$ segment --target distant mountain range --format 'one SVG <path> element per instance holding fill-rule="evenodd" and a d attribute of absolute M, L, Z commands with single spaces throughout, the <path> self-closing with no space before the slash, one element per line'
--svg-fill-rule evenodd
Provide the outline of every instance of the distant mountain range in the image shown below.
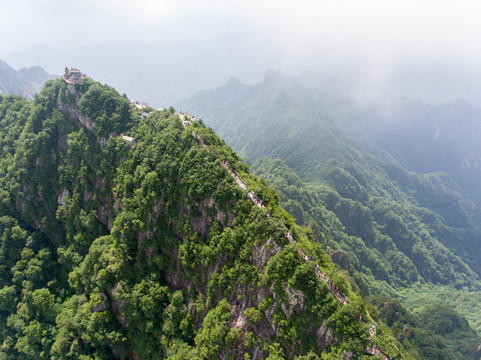
<path fill-rule="evenodd" d="M 481 208 L 480 175 L 481 133 L 481 110 L 463 101 L 456 101 L 436 106 L 414 99 L 385 96 L 383 101 L 364 103 L 344 82 L 328 76 L 305 74 L 295 77 L 269 70 L 261 83 L 246 86 L 234 78 L 218 89 L 200 91 L 192 97 L 182 101 L 184 111 L 195 114 L 227 141 L 237 153 L 249 163 L 254 171 L 279 193 L 284 207 L 303 225 L 310 227 L 340 267 L 346 270 L 365 294 L 395 296 L 417 311 L 437 301 L 449 303 L 469 319 L 471 325 L 480 331 L 481 269 Z M 445 337 L 455 350 L 460 341 L 452 332 Z M 399 324 L 401 330 L 407 324 Z"/>
<path fill-rule="evenodd" d="M 46 81 L 55 78 L 57 77 L 49 74 L 39 66 L 35 66 L 21 69 L 17 71 L 12 67 L 0 59 L 0 94 L 13 94 L 20 95 L 28 99 L 33 99 L 34 95 L 40 91 Z"/>
<path fill-rule="evenodd" d="M 241 84 L 237 79 L 230 79 L 226 85 L 213 90 L 199 92 L 189 99 L 182 100 L 183 108 L 203 118 L 240 153 L 253 161 L 263 156 L 283 156 L 287 144 L 279 143 L 276 150 L 270 146 L 267 154 L 265 141 L 273 131 L 279 132 L 282 124 L 286 141 L 292 142 L 290 128 L 294 128 L 307 139 L 312 139 L 314 144 L 320 144 L 325 137 L 342 135 L 343 139 L 356 147 L 380 156 L 386 152 L 407 170 L 425 173 L 440 171 L 445 172 L 457 182 L 470 200 L 481 206 L 481 109 L 461 100 L 434 106 L 417 99 L 386 97 L 382 101 L 360 104 L 346 83 L 332 77 L 306 73 L 295 78 L 279 72 L 269 71 L 261 83 L 250 86 Z M 331 152 L 314 153 L 310 156 L 328 157 L 340 155 Z M 290 153 L 285 155 L 287 161 L 294 155 Z"/>
<path fill-rule="evenodd" d="M 44 44 L 40 44 L 24 51 L 11 53 L 4 59 L 16 67 L 25 67 L 33 64 L 41 66 L 50 72 L 57 73 L 63 70 L 65 66 L 78 68 L 88 75 L 113 86 L 133 99 L 145 101 L 154 106 L 170 106 L 179 98 L 189 96 L 201 89 L 213 88 L 222 84 L 231 76 L 236 76 L 247 82 L 259 81 L 267 68 L 277 67 L 276 52 L 263 38 L 249 34 L 231 34 L 211 39 L 149 44 L 138 42 L 126 42 L 112 41 L 86 47 L 71 48 L 67 50 L 55 49 Z"/>
<path fill-rule="evenodd" d="M 178 99 L 189 97 L 201 89 L 209 89 L 220 86 L 233 75 L 244 83 L 251 84 L 261 81 L 264 73 L 269 69 L 276 69 L 290 73 L 305 71 L 333 74 L 356 88 L 360 97 L 382 96 L 387 93 L 414 98 L 420 98 L 430 103 L 441 103 L 462 97 L 474 105 L 481 105 L 481 79 L 472 75 L 480 72 L 468 64 L 460 64 L 447 56 L 419 59 L 403 58 L 382 68 L 374 66 L 360 54 L 335 55 L 327 49 L 311 49 L 306 53 L 305 49 L 296 49 L 278 39 L 251 33 L 234 33 L 207 39 L 186 40 L 174 42 L 146 43 L 140 39 L 134 42 L 112 41 L 84 47 L 77 46 L 73 41 L 69 49 L 56 49 L 42 43 L 23 51 L 16 51 L 0 57 L 15 68 L 38 65 L 51 73 L 60 73 L 66 66 L 78 68 L 90 76 L 111 85 L 131 98 L 148 102 L 155 106 L 179 106 Z"/>

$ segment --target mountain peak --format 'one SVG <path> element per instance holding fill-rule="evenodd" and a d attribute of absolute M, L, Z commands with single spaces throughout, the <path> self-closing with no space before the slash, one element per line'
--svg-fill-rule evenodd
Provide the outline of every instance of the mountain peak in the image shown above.
<path fill-rule="evenodd" d="M 290 76 L 280 71 L 271 69 L 266 72 L 266 73 L 264 77 L 264 83 L 268 83 L 268 84 L 272 83 L 276 83 L 284 81 L 287 81 L 292 79 Z"/>
<path fill-rule="evenodd" d="M 243 84 L 239 81 L 237 77 L 234 76 L 232 77 L 227 81 L 226 85 L 241 85 Z"/>
<path fill-rule="evenodd" d="M 33 99 L 33 96 L 40 91 L 41 87 L 46 81 L 53 78 L 53 77 L 39 67 L 23 68 L 18 71 L 4 61 L 0 60 L 0 91 L 3 93 L 10 93 L 22 96 L 28 99 Z"/>

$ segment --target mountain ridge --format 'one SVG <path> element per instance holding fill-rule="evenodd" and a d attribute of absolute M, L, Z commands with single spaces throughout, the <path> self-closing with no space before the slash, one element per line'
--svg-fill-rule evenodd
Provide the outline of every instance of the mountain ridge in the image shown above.
<path fill-rule="evenodd" d="M 0 94 L 16 94 L 25 97 L 30 100 L 33 99 L 34 95 L 40 91 L 46 81 L 53 78 L 53 76 L 44 71 L 40 66 L 34 66 L 27 68 L 22 68 L 17 71 L 2 60 L 0 60 Z"/>
<path fill-rule="evenodd" d="M 183 102 L 185 108 L 198 114 L 227 140 L 239 154 L 252 164 L 255 173 L 259 175 L 281 195 L 281 204 L 303 224 L 312 228 L 317 237 L 339 261 L 338 265 L 348 272 L 365 294 L 396 296 L 408 293 L 411 298 L 402 300 L 416 305 L 419 312 L 425 304 L 416 301 L 416 296 L 427 297 L 421 292 L 429 292 L 430 301 L 448 302 L 469 319 L 471 325 L 479 330 L 477 303 L 479 298 L 479 245 L 479 207 L 474 204 L 475 197 L 453 179 L 449 169 L 433 169 L 437 172 L 416 173 L 405 169 L 403 163 L 392 150 L 400 143 L 409 144 L 409 128 L 406 124 L 404 137 L 398 130 L 389 134 L 381 126 L 390 125 L 379 115 L 383 109 L 372 105 L 359 107 L 349 94 L 338 94 L 320 98 L 313 107 L 308 107 L 311 98 L 318 99 L 324 90 L 311 91 L 302 84 L 292 86 L 294 79 L 286 86 L 285 78 L 273 83 L 272 74 L 268 82 L 254 85 L 234 88 L 228 86 L 201 92 L 189 100 Z M 281 94 L 288 94 L 283 97 L 284 108 L 276 105 Z M 290 179 L 295 175 L 300 179 L 290 185 L 283 177 Z M 438 294 L 431 293 L 430 285 L 444 290 Z M 470 306 L 454 299 L 470 298 Z M 413 101 L 432 111 L 432 107 L 421 102 Z M 224 102 L 224 91 L 231 91 L 228 99 Z M 439 295 L 445 291 L 449 292 L 449 299 Z M 226 102 L 237 107 L 225 107 Z M 465 106 L 458 102 L 453 106 Z"/>
<path fill-rule="evenodd" d="M 369 346 L 367 324 L 358 321 L 359 313 L 378 324 L 378 346 L 395 356 L 404 350 L 381 320 L 372 319 L 362 300 L 343 275 L 337 271 L 322 247 L 311 240 L 308 231 L 294 224 L 293 220 L 279 205 L 275 192 L 249 173 L 249 169 L 228 146 L 200 121 L 182 125 L 182 113 L 173 114 L 170 109 L 154 111 L 145 117 L 137 107 L 110 87 L 85 78 L 78 84 L 66 84 L 63 78 L 48 82 L 32 103 L 13 95 L 0 96 L 0 124 L 9 136 L 1 137 L 0 222 L 1 289 L 0 289 L 1 356 L 29 358 L 186 358 L 245 358 L 246 353 L 254 358 L 321 358 L 329 355 L 363 359 L 365 347 Z M 316 264 L 349 299 L 347 305 L 339 305 L 326 282 L 316 275 Z M 230 172 L 235 171 L 253 195 L 242 190 Z M 312 257 L 312 264 L 303 260 L 297 246 Z M 299 245 L 290 244 L 285 234 L 290 234 L 299 241 Z M 263 206 L 254 205 L 252 196 Z M 229 170 L 221 162 L 228 161 Z"/>

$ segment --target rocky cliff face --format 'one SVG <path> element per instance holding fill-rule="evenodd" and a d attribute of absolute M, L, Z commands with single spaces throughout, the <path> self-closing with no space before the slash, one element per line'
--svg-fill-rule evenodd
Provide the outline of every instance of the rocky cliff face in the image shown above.
<path fill-rule="evenodd" d="M 76 90 L 74 84 L 67 84 L 66 89 L 64 93 L 66 98 L 72 100 L 73 98 L 73 103 L 70 104 L 63 101 L 61 96 L 58 97 L 57 102 L 57 108 L 63 113 L 69 116 L 70 120 L 76 120 L 80 122 L 80 124 L 90 131 L 92 131 L 94 126 L 94 122 L 87 116 L 81 113 L 78 108 L 79 102 L 83 94 Z"/>

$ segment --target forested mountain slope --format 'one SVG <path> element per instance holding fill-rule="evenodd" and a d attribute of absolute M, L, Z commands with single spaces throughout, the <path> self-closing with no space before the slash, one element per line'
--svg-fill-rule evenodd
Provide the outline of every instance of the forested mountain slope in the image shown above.
<path fill-rule="evenodd" d="M 441 171 L 446 172 L 448 176 L 458 183 L 468 198 L 479 206 L 481 205 L 481 189 L 479 185 L 481 176 L 481 109 L 473 106 L 464 101 L 460 100 L 434 106 L 415 99 L 398 98 L 400 99 L 389 99 L 384 107 L 377 104 L 367 106 L 360 111 L 352 111 L 345 123 L 355 123 L 367 133 L 372 143 L 371 148 L 380 148 L 389 152 L 405 169 L 422 173 Z M 357 143 L 362 146 L 363 140 Z"/>
<path fill-rule="evenodd" d="M 201 122 L 187 123 L 170 110 L 155 111 L 145 118 L 128 100 L 109 87 L 86 78 L 79 84 L 68 84 L 61 79 L 48 82 L 33 102 L 11 95 L 0 96 L 0 340 L 0 358 L 5 359 L 104 359 L 119 358 L 142 359 L 284 359 L 352 359 L 373 358 L 366 354 L 369 324 L 377 324 L 376 345 L 394 359 L 422 358 L 425 352 L 414 344 L 398 342 L 384 322 L 386 318 L 360 297 L 345 275 L 338 271 L 309 228 L 300 228 L 279 205 L 279 198 L 273 190 L 255 177 L 231 149 Z M 437 342 L 431 350 L 447 359 L 465 356 L 452 352 L 431 329 L 428 334 Z M 337 294 L 347 300 L 338 301 L 333 295 L 333 285 Z"/>
<path fill-rule="evenodd" d="M 296 79 L 270 71 L 262 83 L 248 87 L 232 79 L 224 87 L 209 91 L 203 91 L 183 102 L 187 110 L 198 114 L 227 140 L 240 155 L 253 162 L 254 171 L 266 180 L 280 195 L 284 206 L 299 222 L 312 228 L 319 241 L 327 246 L 336 262 L 350 273 L 365 294 L 386 295 L 398 297 L 415 308 L 415 312 L 426 311 L 425 305 L 440 302 L 448 302 L 469 319 L 471 325 L 480 331 L 481 298 L 479 278 L 481 274 L 480 251 L 481 234 L 480 229 L 481 211 L 469 198 L 465 187 L 460 186 L 449 173 L 437 172 L 423 174 L 406 171 L 402 165 L 408 157 L 414 165 L 415 152 L 405 153 L 405 158 L 398 160 L 396 151 L 402 154 L 402 139 L 408 139 L 408 130 L 393 146 L 383 146 L 397 135 L 381 128 L 380 109 L 358 108 L 340 83 L 333 83 L 333 91 L 329 93 L 329 84 L 317 85 L 313 79 Z M 453 347 L 460 343 L 442 334 Z M 421 167 L 424 159 L 420 158 L 417 164 Z M 264 157 L 279 158 L 283 160 L 263 159 Z M 478 344 L 473 342 L 470 346 L 474 349 Z"/>
<path fill-rule="evenodd" d="M 319 149 L 325 137 L 342 134 L 343 140 L 354 144 L 356 148 L 372 152 L 377 156 L 381 156 L 380 151 L 386 151 L 408 170 L 423 173 L 442 171 L 458 183 L 471 201 L 481 205 L 481 191 L 479 186 L 481 143 L 481 110 L 461 100 L 440 105 L 432 106 L 415 99 L 385 97 L 376 101 L 365 101 L 363 94 L 353 93 L 349 86 L 334 78 L 312 74 L 303 74 L 296 78 L 270 70 L 262 83 L 247 87 L 233 78 L 224 86 L 214 90 L 204 90 L 182 103 L 187 110 L 194 111 L 203 118 L 208 119 L 223 136 L 244 156 L 252 160 L 271 154 L 281 154 L 286 158 L 294 140 L 307 136 L 309 141 L 303 145 L 304 151 Z M 335 146 L 331 140 L 330 147 L 323 148 L 321 154 L 310 154 L 330 159 L 343 149 Z M 243 133 L 259 130 L 252 136 L 263 141 L 242 142 Z M 274 138 L 282 135 L 288 146 L 274 145 L 275 140 L 269 135 L 274 130 Z"/>

